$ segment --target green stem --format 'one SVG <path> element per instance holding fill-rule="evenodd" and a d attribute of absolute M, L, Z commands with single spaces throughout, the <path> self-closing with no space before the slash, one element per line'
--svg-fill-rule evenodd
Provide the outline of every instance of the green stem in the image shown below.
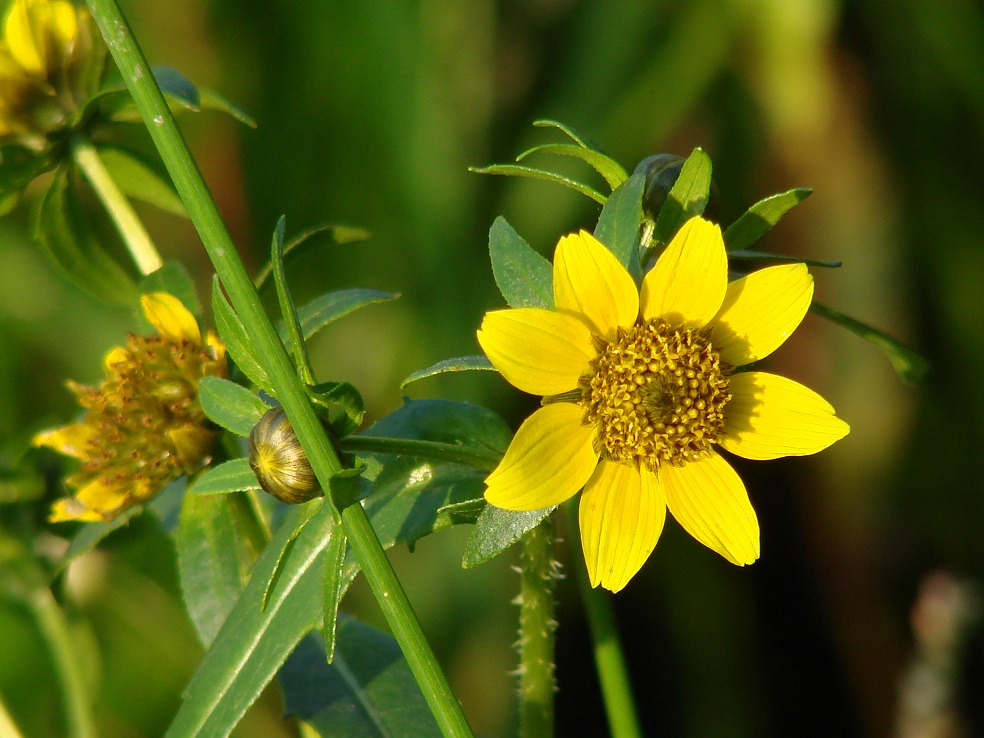
<path fill-rule="evenodd" d="M 46 644 L 49 648 L 62 699 L 68 738 L 94 738 L 95 734 L 79 658 L 62 611 L 49 589 L 45 587 L 37 587 L 26 596 L 25 601 L 33 614 Z"/>
<path fill-rule="evenodd" d="M 577 521 L 578 515 L 576 502 L 572 500 L 563 507 L 567 522 L 571 554 L 574 560 L 572 564 L 579 592 L 586 608 L 593 644 L 594 656 L 610 730 L 612 738 L 641 738 L 642 735 L 637 716 L 626 664 L 618 636 L 609 594 L 603 590 L 592 588 L 584 564 Z"/>
<path fill-rule="evenodd" d="M 309 401 L 305 391 L 245 269 L 215 203 L 159 89 L 148 64 L 115 0 L 86 0 L 89 7 L 126 84 L 142 116 L 229 297 L 258 353 L 266 359 L 265 370 L 324 490 L 330 489 L 332 477 L 341 471 L 341 464 Z M 411 605 L 361 505 L 353 504 L 340 513 L 344 529 L 381 609 L 401 647 L 444 736 L 473 736 L 460 706 L 423 635 Z"/>
<path fill-rule="evenodd" d="M 421 440 L 358 435 L 341 438 L 338 443 L 339 448 L 346 451 L 358 451 L 387 454 L 414 456 L 422 458 L 454 462 L 487 471 L 494 470 L 501 460 L 501 454 L 492 450 L 485 452 L 466 447 L 444 443 Z"/>
<path fill-rule="evenodd" d="M 555 564 L 553 556 L 554 534 L 554 516 L 548 516 L 543 522 L 524 536 L 521 556 L 520 631 L 519 647 L 520 653 L 520 738 L 551 738 L 554 733 L 554 697 L 556 689 L 554 674 L 554 653 L 556 622 L 554 618 Z"/>
<path fill-rule="evenodd" d="M 164 264 L 148 233 L 123 193 L 119 189 L 102 162 L 96 149 L 89 140 L 77 135 L 72 138 L 71 147 L 73 160 L 83 173 L 109 214 L 141 273 L 147 275 L 159 269 Z"/>

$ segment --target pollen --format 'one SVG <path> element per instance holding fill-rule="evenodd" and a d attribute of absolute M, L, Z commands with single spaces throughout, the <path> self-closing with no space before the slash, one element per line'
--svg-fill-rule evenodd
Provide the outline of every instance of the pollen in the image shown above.
<path fill-rule="evenodd" d="M 724 429 L 724 408 L 731 398 L 728 376 L 733 367 L 723 361 L 710 343 L 710 329 L 697 329 L 686 326 L 673 327 L 664 319 L 656 318 L 619 331 L 614 342 L 598 342 L 598 353 L 579 382 L 580 403 L 584 409 L 583 422 L 598 428 L 594 440 L 595 450 L 604 457 L 614 461 L 635 463 L 654 472 L 664 463 L 677 466 L 706 457 Z"/>

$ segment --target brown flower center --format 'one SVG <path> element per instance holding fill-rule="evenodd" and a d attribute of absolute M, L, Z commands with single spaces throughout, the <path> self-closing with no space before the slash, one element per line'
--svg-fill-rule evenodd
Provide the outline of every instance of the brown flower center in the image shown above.
<path fill-rule="evenodd" d="M 610 343 L 599 342 L 599 351 L 579 383 L 580 403 L 584 409 L 583 423 L 596 425 L 595 448 L 603 457 L 617 461 L 633 461 L 655 472 L 663 462 L 676 466 L 705 457 L 723 430 L 725 405 L 731 398 L 728 375 L 733 368 L 722 360 L 709 341 L 710 330 L 671 326 L 661 317 L 624 330 L 620 329 L 616 340 Z"/>

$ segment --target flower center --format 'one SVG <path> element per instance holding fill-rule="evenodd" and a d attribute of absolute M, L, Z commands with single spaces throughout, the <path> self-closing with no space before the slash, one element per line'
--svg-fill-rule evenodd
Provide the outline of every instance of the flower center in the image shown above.
<path fill-rule="evenodd" d="M 599 344 L 599 352 L 591 362 L 589 372 L 582 376 L 579 385 L 584 423 L 596 425 L 595 448 L 603 457 L 616 461 L 634 461 L 655 472 L 663 462 L 676 466 L 705 457 L 723 429 L 725 406 L 730 399 L 728 375 L 733 368 L 721 359 L 709 340 L 710 330 L 671 326 L 661 317 L 620 331 L 615 342 Z"/>

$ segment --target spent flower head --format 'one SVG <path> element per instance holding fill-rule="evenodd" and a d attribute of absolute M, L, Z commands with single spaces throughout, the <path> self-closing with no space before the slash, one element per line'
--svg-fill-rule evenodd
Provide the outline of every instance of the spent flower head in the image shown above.
<path fill-rule="evenodd" d="M 34 437 L 35 445 L 49 447 L 81 461 L 81 469 L 66 480 L 76 493 L 53 504 L 49 520 L 109 521 L 131 506 L 148 500 L 179 475 L 195 472 L 207 463 L 217 432 L 204 413 L 198 400 L 198 382 L 205 376 L 226 376 L 227 369 L 224 345 L 210 332 L 203 338 L 194 316 L 172 295 L 162 292 L 144 295 L 141 301 L 145 317 L 158 330 L 155 336 L 130 336 L 126 345 L 110 349 L 104 360 L 105 380 L 97 387 L 68 383 L 81 405 L 87 411 L 82 421 L 42 432 Z"/>
<path fill-rule="evenodd" d="M 693 217 L 679 231 L 638 288 L 629 273 L 602 244 L 586 231 L 564 237 L 558 242 L 553 267 L 554 309 L 524 308 L 488 312 L 478 333 L 479 343 L 496 369 L 518 389 L 543 396 L 543 406 L 522 424 L 498 467 L 487 477 L 486 501 L 509 510 L 532 510 L 557 505 L 584 488 L 578 508 L 581 538 L 591 585 L 620 591 L 645 562 L 661 535 L 667 509 L 690 535 L 737 565 L 749 564 L 759 557 L 759 526 L 743 483 L 716 447 L 751 460 L 817 453 L 850 432 L 823 397 L 790 379 L 760 371 L 736 371 L 773 353 L 799 325 L 811 302 L 814 282 L 804 264 L 773 266 L 728 283 L 727 255 L 719 226 Z"/>

